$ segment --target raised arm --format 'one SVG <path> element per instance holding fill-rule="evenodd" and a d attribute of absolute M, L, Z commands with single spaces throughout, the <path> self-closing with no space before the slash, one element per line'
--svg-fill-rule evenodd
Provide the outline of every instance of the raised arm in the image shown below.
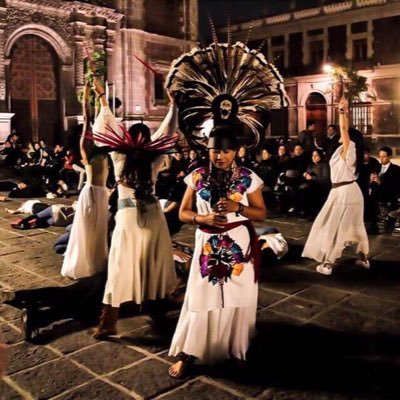
<path fill-rule="evenodd" d="M 342 159 L 346 159 L 346 157 L 350 142 L 349 131 L 349 106 L 348 101 L 343 96 L 339 103 L 339 124 L 341 140 L 343 147 L 341 154 Z"/>
<path fill-rule="evenodd" d="M 116 120 L 114 115 L 109 107 L 107 99 L 106 99 L 104 86 L 100 80 L 95 77 L 93 83 L 93 88 L 99 101 L 101 106 L 101 110 L 96 119 L 93 126 L 93 132 L 106 135 L 108 127 L 112 128 L 118 135 L 121 135 L 121 130 Z M 105 145 L 95 141 L 95 144 L 100 147 Z"/>
<path fill-rule="evenodd" d="M 83 126 L 82 133 L 80 141 L 80 148 L 81 156 L 83 164 L 88 164 L 93 150 L 93 142 L 87 139 L 86 134 L 88 132 L 90 124 L 89 96 L 90 91 L 89 82 L 86 82 L 83 91 L 82 107 L 83 117 Z"/>
<path fill-rule="evenodd" d="M 160 126 L 156 131 L 151 137 L 152 142 L 153 141 L 158 139 L 162 136 L 172 136 L 175 132 L 177 126 L 178 114 L 178 108 L 176 104 L 174 94 L 167 92 L 168 96 L 170 100 L 170 107 L 168 112 L 166 116 Z"/>

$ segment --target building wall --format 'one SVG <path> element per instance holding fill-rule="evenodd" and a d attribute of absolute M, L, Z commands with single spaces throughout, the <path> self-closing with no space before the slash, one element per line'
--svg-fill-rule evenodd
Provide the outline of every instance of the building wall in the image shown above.
<path fill-rule="evenodd" d="M 385 135 L 400 135 L 400 92 L 399 88 L 400 68 L 400 2 L 393 0 L 353 0 L 257 19 L 251 34 L 252 40 L 249 44 L 253 48 L 265 39 L 266 45 L 263 51 L 269 61 L 278 66 L 284 78 L 289 97 L 292 103 L 288 113 L 288 132 L 271 131 L 272 136 L 286 134 L 293 136 L 306 127 L 307 115 L 306 100 L 311 93 L 319 93 L 324 96 L 326 102 L 327 124 L 337 122 L 337 117 L 332 104 L 332 81 L 330 75 L 322 73 L 322 64 L 329 62 L 351 67 L 362 75 L 367 77 L 369 86 L 367 101 L 371 104 L 372 112 L 371 125 L 368 129 L 368 134 L 374 137 Z M 235 40 L 244 40 L 252 23 L 248 22 L 231 26 Z"/>
<path fill-rule="evenodd" d="M 13 112 L 10 105 L 10 66 L 12 49 L 17 40 L 26 35 L 38 35 L 50 44 L 58 57 L 60 74 L 59 79 L 59 99 L 61 120 L 60 135 L 64 135 L 76 125 L 81 108 L 76 95 L 84 83 L 84 73 L 85 43 L 89 43 L 92 50 L 105 51 L 107 60 L 107 81 L 110 85 L 110 98 L 113 93 L 122 100 L 123 104 L 120 116 L 128 120 L 143 119 L 156 127 L 167 111 L 166 100 L 155 100 L 155 87 L 158 94 L 162 91 L 163 78 L 172 60 L 191 47 L 192 42 L 197 39 L 197 0 L 98 0 L 78 2 L 51 0 L 0 0 L 0 111 L 5 115 Z M 4 118 L 0 116 L 0 125 Z M 157 73 L 157 80 L 152 70 Z"/>

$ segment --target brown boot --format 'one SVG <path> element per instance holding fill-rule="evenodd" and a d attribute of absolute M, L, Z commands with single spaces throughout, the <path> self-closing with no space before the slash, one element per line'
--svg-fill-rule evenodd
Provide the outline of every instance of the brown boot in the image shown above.
<path fill-rule="evenodd" d="M 93 334 L 93 338 L 100 340 L 117 333 L 116 325 L 118 320 L 119 312 L 119 308 L 113 307 L 109 305 L 104 305 L 103 308 L 99 324 Z"/>

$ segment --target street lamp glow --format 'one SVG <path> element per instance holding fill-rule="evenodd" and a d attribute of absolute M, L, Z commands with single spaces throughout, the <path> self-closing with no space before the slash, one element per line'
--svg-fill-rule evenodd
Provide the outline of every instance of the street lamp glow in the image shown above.
<path fill-rule="evenodd" d="M 332 65 L 330 64 L 324 64 L 323 67 L 323 71 L 326 73 L 332 73 L 333 69 L 334 69 Z"/>

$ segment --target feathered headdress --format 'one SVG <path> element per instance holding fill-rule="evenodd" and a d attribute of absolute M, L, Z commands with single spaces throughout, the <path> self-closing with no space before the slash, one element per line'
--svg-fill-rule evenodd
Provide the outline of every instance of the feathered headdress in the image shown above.
<path fill-rule="evenodd" d="M 127 154 L 133 151 L 141 151 L 150 152 L 154 154 L 166 154 L 172 151 L 177 145 L 178 138 L 173 136 L 165 136 L 153 141 L 148 141 L 144 135 L 139 131 L 133 138 L 124 125 L 119 125 L 120 133 L 117 133 L 114 128 L 109 125 L 106 125 L 106 134 L 98 132 L 92 132 L 86 133 L 86 137 L 90 140 L 95 141 L 111 149 L 112 150 Z"/>
<path fill-rule="evenodd" d="M 176 99 L 179 109 L 179 120 L 180 128 L 188 141 L 194 147 L 205 146 L 210 132 L 213 126 L 223 123 L 233 123 L 241 127 L 240 142 L 252 148 L 258 144 L 260 136 L 264 136 L 264 131 L 269 122 L 268 111 L 272 109 L 279 109 L 285 106 L 285 93 L 282 78 L 276 68 L 265 59 L 264 55 L 260 53 L 261 48 L 251 51 L 244 43 L 238 42 L 232 45 L 228 29 L 228 43 L 218 43 L 214 28 L 213 33 L 214 43 L 206 48 L 196 48 L 173 61 L 166 79 L 166 89 L 177 94 Z"/>

